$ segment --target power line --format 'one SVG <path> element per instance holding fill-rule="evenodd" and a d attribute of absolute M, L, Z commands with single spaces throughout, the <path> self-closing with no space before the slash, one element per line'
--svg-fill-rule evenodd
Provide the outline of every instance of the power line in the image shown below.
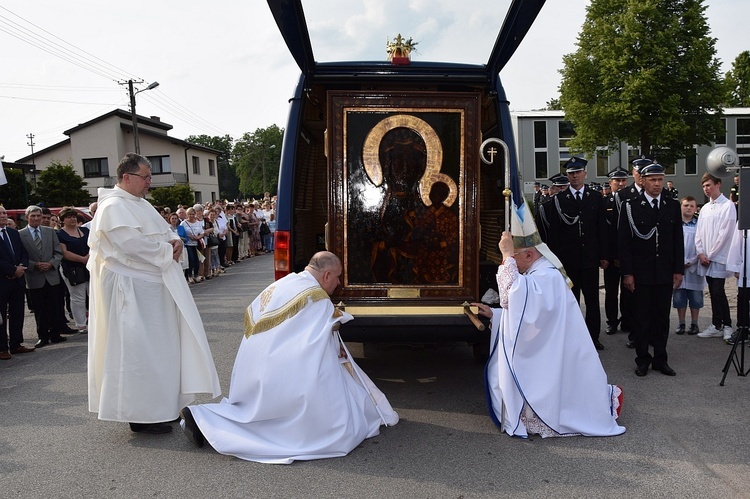
<path fill-rule="evenodd" d="M 67 103 L 71 104 L 94 105 L 104 105 L 106 104 L 111 105 L 115 105 L 117 104 L 89 102 L 73 101 L 58 100 L 50 99 L 28 98 L 24 97 L 8 96 L 0 95 L 0 98 L 11 99 L 16 100 L 35 101 L 44 102 Z"/>

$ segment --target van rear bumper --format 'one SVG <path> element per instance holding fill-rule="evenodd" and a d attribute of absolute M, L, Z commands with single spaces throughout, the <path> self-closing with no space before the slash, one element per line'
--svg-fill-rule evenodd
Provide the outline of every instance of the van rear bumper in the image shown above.
<path fill-rule="evenodd" d="M 485 331 L 479 331 L 466 315 L 462 314 L 440 315 L 358 315 L 354 314 L 355 319 L 342 325 L 339 331 L 344 341 L 363 342 L 438 341 L 466 341 L 470 343 L 481 342 L 487 342 L 489 337 L 489 320 L 481 318 L 482 322 L 485 326 Z"/>

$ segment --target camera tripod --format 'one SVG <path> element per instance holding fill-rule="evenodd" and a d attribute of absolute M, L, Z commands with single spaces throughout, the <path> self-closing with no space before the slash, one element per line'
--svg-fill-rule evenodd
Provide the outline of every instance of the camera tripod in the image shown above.
<path fill-rule="evenodd" d="M 739 290 L 738 295 L 738 321 L 737 336 L 732 347 L 723 369 L 723 375 L 719 386 L 723 386 L 731 365 L 733 364 L 738 376 L 745 376 L 750 372 L 750 368 L 746 371 L 744 366 L 745 354 L 745 343 L 748 339 L 749 329 L 748 325 L 739 326 L 739 322 L 747 323 L 749 317 L 748 312 L 748 300 L 750 300 L 750 290 L 747 285 L 747 229 L 743 229 L 743 246 L 742 250 L 743 256 L 743 267 L 742 286 Z M 739 346 L 739 354 L 737 351 Z"/>

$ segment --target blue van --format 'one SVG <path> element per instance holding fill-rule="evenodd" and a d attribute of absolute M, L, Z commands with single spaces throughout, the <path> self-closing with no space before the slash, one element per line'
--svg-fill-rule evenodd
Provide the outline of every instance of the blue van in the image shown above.
<path fill-rule="evenodd" d="M 281 154 L 274 261 L 276 278 L 302 270 L 315 252 L 326 249 L 338 255 L 343 263 L 342 285 L 333 296 L 334 303 L 357 318 L 341 327 L 342 336 L 349 341 L 464 340 L 477 345 L 487 344 L 487 336 L 467 303 L 480 300 L 488 289 L 497 287 L 494 276 L 501 258 L 497 247 L 505 213 L 503 195 L 505 168 L 518 172 L 508 103 L 498 73 L 510 59 L 544 4 L 544 0 L 513 0 L 486 64 L 468 64 L 410 61 L 410 41 L 398 39 L 388 46 L 392 59 L 366 62 L 315 62 L 301 0 L 267 0 L 273 16 L 301 73 L 290 107 Z M 509 147 L 509 166 L 503 155 L 479 148 L 489 138 L 502 139 Z M 494 159 L 489 165 L 482 162 L 482 155 Z"/>

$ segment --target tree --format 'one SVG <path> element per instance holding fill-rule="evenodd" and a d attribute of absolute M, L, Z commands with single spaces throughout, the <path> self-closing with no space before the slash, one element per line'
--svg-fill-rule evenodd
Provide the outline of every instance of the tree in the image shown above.
<path fill-rule="evenodd" d="M 240 187 L 241 197 L 249 196 L 260 197 L 267 191 L 273 194 L 277 191 L 280 154 L 284 131 L 275 125 L 264 129 L 258 128 L 254 133 L 245 133 L 235 144 L 232 154 L 232 161 L 240 181 Z"/>
<path fill-rule="evenodd" d="M 26 208 L 30 203 L 32 191 L 32 187 L 30 183 L 26 181 L 22 170 L 17 168 L 7 167 L 4 170 L 8 183 L 0 187 L 0 203 L 7 209 L 17 209 Z M 24 183 L 26 184 L 24 189 Z"/>
<path fill-rule="evenodd" d="M 239 194 L 239 180 L 233 167 L 231 162 L 231 158 L 234 140 L 229 134 L 222 136 L 210 136 L 206 135 L 190 136 L 185 141 L 192 143 L 212 148 L 222 152 L 218 157 L 218 172 L 219 194 L 219 198 L 232 200 L 237 198 Z"/>
<path fill-rule="evenodd" d="M 665 165 L 687 156 L 696 144 L 710 144 L 721 126 L 721 107 L 725 94 L 715 47 L 716 40 L 710 37 L 703 0 L 592 0 L 577 45 L 577 52 L 564 55 L 560 98 L 566 117 L 575 126 L 576 136 L 569 142 L 572 151 L 593 153 L 597 147 L 607 145 L 616 150 L 621 140 L 640 146 L 642 155 L 655 155 Z"/>
<path fill-rule="evenodd" d="M 33 198 L 48 207 L 73 206 L 85 206 L 89 204 L 91 197 L 88 191 L 83 188 L 87 183 L 75 171 L 71 163 L 63 164 L 58 161 L 52 161 L 47 168 L 40 173 Z"/>
<path fill-rule="evenodd" d="M 732 65 L 732 69 L 725 74 L 725 84 L 727 91 L 726 105 L 729 107 L 750 107 L 750 51 L 744 51 L 737 56 Z"/>
<path fill-rule="evenodd" d="M 545 110 L 561 110 L 563 109 L 559 98 L 553 98 L 548 101 L 547 101 L 546 105 Z"/>
<path fill-rule="evenodd" d="M 192 188 L 187 184 L 164 187 L 151 188 L 149 192 L 151 203 L 156 206 L 169 207 L 174 211 L 178 205 L 191 206 L 195 203 L 195 197 Z"/>

